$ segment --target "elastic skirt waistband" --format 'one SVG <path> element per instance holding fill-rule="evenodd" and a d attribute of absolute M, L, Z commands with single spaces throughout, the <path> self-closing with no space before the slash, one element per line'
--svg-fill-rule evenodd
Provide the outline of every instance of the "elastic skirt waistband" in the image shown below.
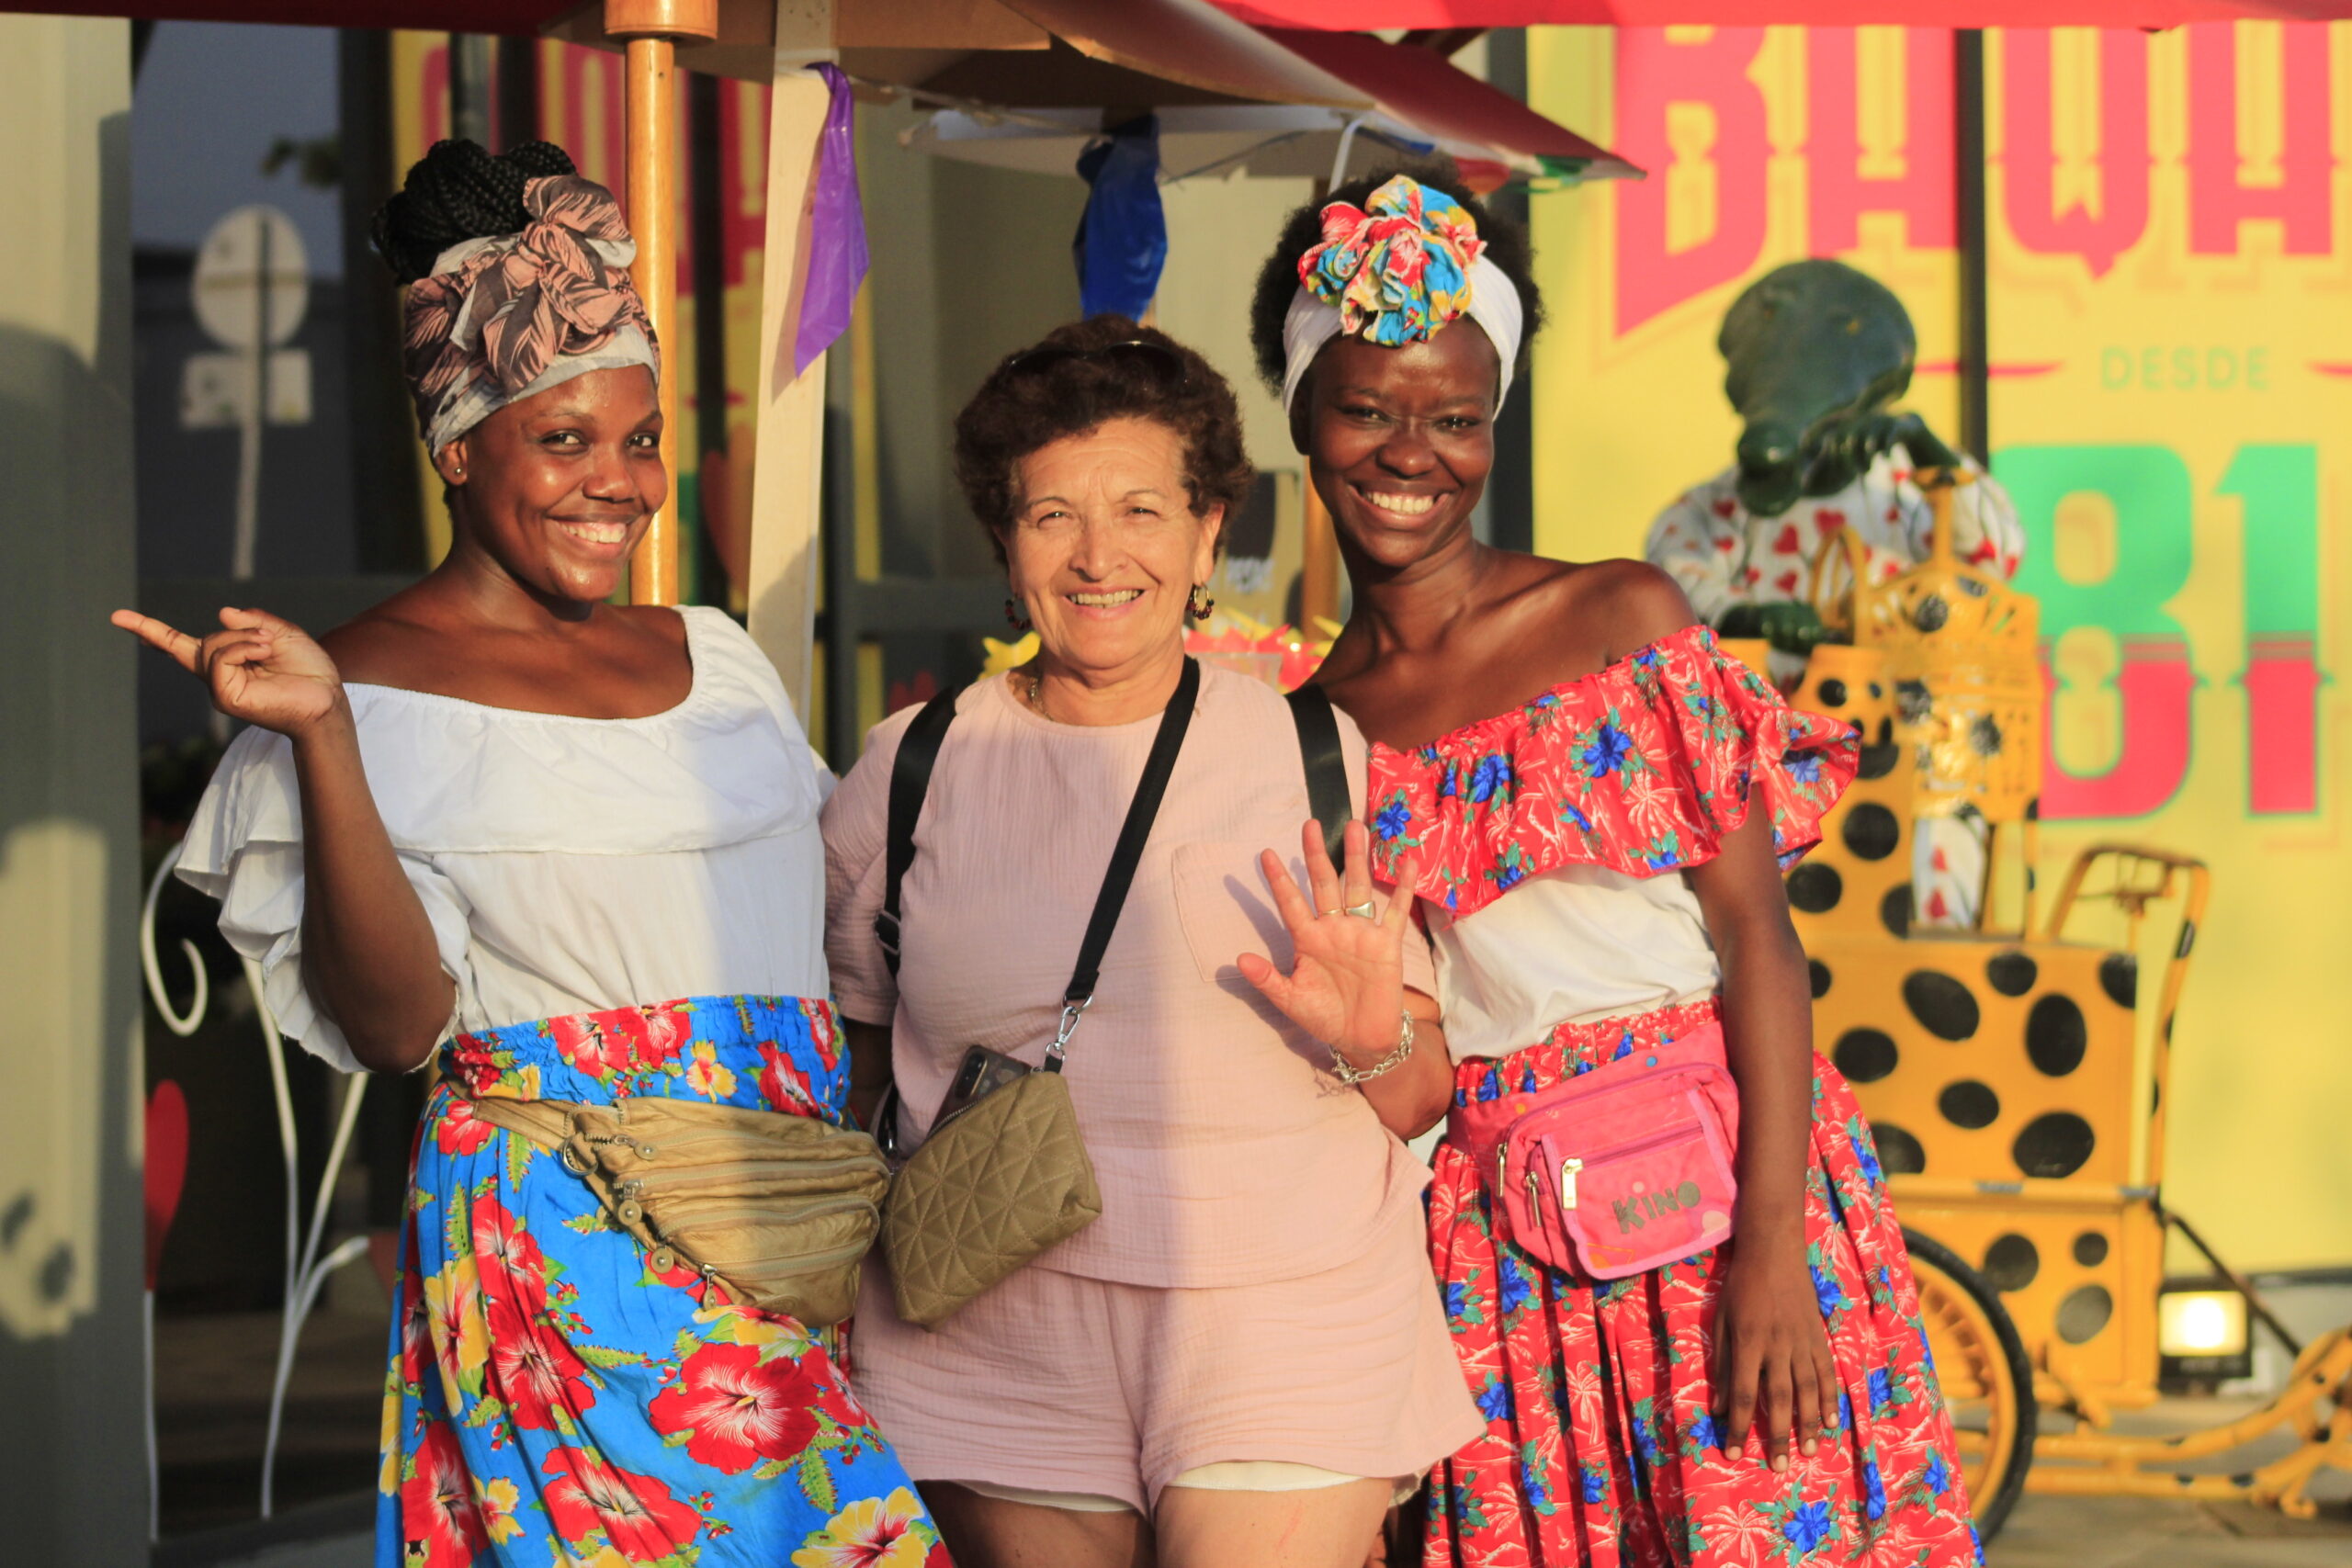
<path fill-rule="evenodd" d="M 443 1046 L 443 1070 L 465 1094 L 477 1099 L 557 1100 L 600 1105 L 637 1096 L 679 1099 L 842 1121 L 849 1086 L 848 1063 L 831 1002 L 821 998 L 731 994 L 698 997 L 520 1022 L 456 1035 Z"/>
<path fill-rule="evenodd" d="M 1699 1001 L 1645 1013 L 1587 1022 L 1566 1022 L 1555 1026 L 1543 1041 L 1500 1057 L 1467 1059 L 1456 1064 L 1453 1107 L 1464 1110 L 1515 1095 L 1532 1094 L 1643 1049 L 1662 1046 L 1722 1021 L 1719 999 L 1711 996 Z M 1460 1142 L 1450 1128 L 1447 1141 Z M 1453 1118 L 1457 1123 L 1476 1118 Z"/>

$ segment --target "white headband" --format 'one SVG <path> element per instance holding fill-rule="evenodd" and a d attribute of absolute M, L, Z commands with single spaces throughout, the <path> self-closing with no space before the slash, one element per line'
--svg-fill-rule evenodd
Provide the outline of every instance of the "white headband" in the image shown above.
<path fill-rule="evenodd" d="M 1464 315 L 1482 328 L 1497 351 L 1501 368 L 1495 412 L 1499 412 L 1512 383 L 1514 365 L 1521 346 L 1524 317 L 1519 292 L 1509 277 L 1492 260 L 1481 254 L 1467 270 L 1471 299 Z M 1283 332 L 1286 365 L 1282 392 L 1284 410 L 1289 412 L 1307 372 L 1322 347 L 1341 332 L 1341 311 L 1302 287 L 1297 290 L 1286 314 Z"/>

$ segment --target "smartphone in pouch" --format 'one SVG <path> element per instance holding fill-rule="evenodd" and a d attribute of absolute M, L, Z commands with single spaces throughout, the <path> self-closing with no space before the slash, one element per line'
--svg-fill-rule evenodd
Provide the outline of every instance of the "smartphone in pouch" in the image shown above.
<path fill-rule="evenodd" d="M 978 1045 L 967 1048 L 929 1132 L 935 1134 L 953 1118 L 989 1094 L 1026 1076 L 1036 1069 L 1009 1055 Z"/>

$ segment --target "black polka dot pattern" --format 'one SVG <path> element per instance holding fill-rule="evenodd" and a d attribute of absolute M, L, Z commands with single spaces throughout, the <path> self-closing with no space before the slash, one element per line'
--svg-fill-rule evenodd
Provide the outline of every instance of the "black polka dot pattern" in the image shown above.
<path fill-rule="evenodd" d="M 2054 993 L 2039 998 L 2029 1012 L 2026 1032 L 2027 1054 L 2034 1067 L 2052 1077 L 2072 1074 L 2080 1065 L 2086 1050 L 2087 1030 L 2080 1007 L 2069 998 Z"/>
<path fill-rule="evenodd" d="M 1833 866 L 1822 862 L 1807 862 L 1793 869 L 1787 880 L 1787 891 L 1792 907 L 1805 913 L 1821 914 L 1834 908 L 1843 895 L 1842 878 Z"/>
<path fill-rule="evenodd" d="M 1811 995 L 1815 1000 L 1828 993 L 1832 984 L 1832 974 L 1828 967 L 1817 958 L 1809 958 L 1808 964 Z"/>
<path fill-rule="evenodd" d="M 2094 1132 L 2087 1121 L 2074 1112 L 2052 1111 L 2034 1118 L 2018 1134 L 2011 1149 L 2015 1164 L 2023 1176 L 2039 1179 L 2062 1179 L 2072 1175 L 2088 1161 L 2097 1143 Z"/>
<path fill-rule="evenodd" d="M 1860 860 L 1882 861 L 1899 846 L 1901 840 L 1901 823 L 1886 806 L 1865 800 L 1855 805 L 1848 812 L 1842 829 L 1844 846 Z"/>
<path fill-rule="evenodd" d="M 2054 1317 L 2058 1335 L 2069 1344 L 2081 1345 L 2097 1337 L 2108 1325 L 2113 1314 L 2113 1297 L 2104 1286 L 2089 1284 L 2077 1288 L 2062 1300 Z"/>
<path fill-rule="evenodd" d="M 2086 1231 L 2076 1236 L 2072 1246 L 2072 1253 L 2076 1264 L 2086 1268 L 2095 1268 L 2105 1262 L 2109 1251 L 2109 1241 L 2105 1234 L 2098 1231 Z"/>
<path fill-rule="evenodd" d="M 1917 1137 L 1899 1126 L 1890 1122 L 1881 1122 L 1872 1124 L 1871 1131 L 1883 1171 L 1890 1175 L 1923 1174 L 1926 1169 L 1925 1150 Z"/>
<path fill-rule="evenodd" d="M 1961 1080 L 1946 1087 L 1939 1096 L 1939 1110 L 1948 1122 L 1964 1130 L 1977 1130 L 1990 1125 L 1998 1119 L 2000 1111 L 1998 1096 L 1991 1087 L 1977 1080 Z"/>
<path fill-rule="evenodd" d="M 1860 748 L 1858 760 L 1858 779 L 1865 781 L 1882 778 L 1893 772 L 1900 759 L 1900 747 L 1891 742 L 1865 745 Z"/>
<path fill-rule="evenodd" d="M 1845 681 L 1830 676 L 1823 681 L 1818 689 L 1819 700 L 1829 709 L 1840 709 L 1847 705 L 1849 694 Z"/>
<path fill-rule="evenodd" d="M 2008 1233 L 1996 1237 L 1987 1248 L 1981 1271 L 1985 1279 L 1996 1290 L 2005 1292 L 2021 1290 L 2031 1284 L 2039 1273 L 2040 1260 L 2038 1250 L 2030 1239 L 2018 1233 Z"/>
<path fill-rule="evenodd" d="M 1903 998 L 1913 1017 L 1928 1032 L 1946 1041 L 1957 1042 L 1967 1040 L 1975 1034 L 1982 1017 L 1975 998 L 1960 980 L 1938 971 L 1922 969 L 1906 976 L 1902 986 Z"/>
<path fill-rule="evenodd" d="M 2022 996 L 2031 989 L 2038 976 L 2038 964 L 2034 959 L 2021 951 L 2013 950 L 1996 954 L 1986 963 L 1987 982 L 2001 995 L 2011 997 Z"/>
<path fill-rule="evenodd" d="M 2127 1010 L 2136 1007 L 2138 978 L 2138 960 L 2135 953 L 2120 952 L 2108 954 L 2101 961 L 2098 972 L 2101 987 L 2111 1001 Z"/>
<path fill-rule="evenodd" d="M 1832 1050 L 1832 1062 L 1849 1083 L 1867 1084 L 1883 1080 L 1894 1073 L 1899 1062 L 1898 1048 L 1890 1035 L 1873 1028 L 1859 1027 L 1844 1032 Z"/>
<path fill-rule="evenodd" d="M 1911 885 L 1906 881 L 1889 890 L 1881 900 L 1880 913 L 1883 925 L 1894 935 L 1899 938 L 1907 936 L 1913 908 Z"/>

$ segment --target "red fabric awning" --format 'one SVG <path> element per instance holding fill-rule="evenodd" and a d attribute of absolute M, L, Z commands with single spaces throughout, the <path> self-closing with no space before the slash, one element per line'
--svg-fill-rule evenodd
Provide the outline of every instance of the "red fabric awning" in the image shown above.
<path fill-rule="evenodd" d="M 377 29 L 402 28 L 527 36 L 578 7 L 579 0 L 38 0 L 21 4 L 0 5 L 0 10 L 37 11 L 43 14 L 127 17 L 141 20 L 224 21 Z"/>
<path fill-rule="evenodd" d="M 2123 28 L 2161 28 L 2214 20 L 2323 20 L 2352 18 L 2352 0 L 1917 0 L 1894 7 L 1880 0 L 1215 0 L 1225 10 L 1262 26 L 1338 31 L 1378 29 L 1512 27 L 1544 24 L 1644 27 L 1692 24 L 1752 27 L 1777 24 L 1831 26 L 1898 25 L 1956 28 L 2093 26 Z"/>
<path fill-rule="evenodd" d="M 1265 28 L 1268 36 L 1367 95 L 1396 118 L 1442 140 L 1479 143 L 1539 160 L 1561 174 L 1574 173 L 1589 178 L 1638 176 L 1640 172 L 1623 159 L 1457 67 L 1431 51 L 1388 43 L 1363 34 Z"/>

